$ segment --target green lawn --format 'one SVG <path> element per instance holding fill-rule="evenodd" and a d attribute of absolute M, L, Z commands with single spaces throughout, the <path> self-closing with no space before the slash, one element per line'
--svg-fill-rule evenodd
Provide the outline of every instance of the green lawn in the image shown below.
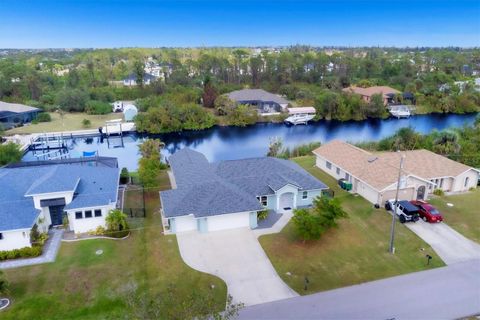
<path fill-rule="evenodd" d="M 73 243 L 63 243 L 55 263 L 5 271 L 11 286 L 12 307 L 0 314 L 0 319 L 118 319 L 145 318 L 139 315 L 148 303 L 148 299 L 159 299 L 159 295 L 166 296 L 168 287 L 172 286 L 174 293 L 170 299 L 175 303 L 160 312 L 163 318 L 170 318 L 167 313 L 177 311 L 170 309 L 183 304 L 194 288 L 202 295 L 213 294 L 215 307 L 219 310 L 224 309 L 226 298 L 226 284 L 218 278 L 194 270 L 185 265 L 179 254 L 176 236 L 163 236 L 158 212 L 159 204 L 158 190 L 152 190 L 146 194 L 147 219 L 135 219 L 134 227 L 146 227 L 133 232 L 127 240 L 116 241 L 112 240 L 90 240 Z M 165 188 L 168 183 L 167 172 L 163 172 L 158 183 Z M 100 256 L 94 255 L 99 248 L 105 252 Z M 127 201 L 135 201 L 136 195 L 132 198 L 127 195 Z M 136 301 L 134 307 L 125 301 Z M 213 284 L 215 289 L 209 288 Z"/>
<path fill-rule="evenodd" d="M 388 251 L 391 220 L 391 216 L 382 209 L 374 209 L 372 205 L 361 197 L 350 194 L 340 189 L 333 178 L 314 166 L 314 156 L 307 156 L 294 159 L 299 164 L 334 190 L 337 198 L 341 199 L 343 207 L 349 213 L 349 218 L 339 222 L 339 228 L 330 230 L 319 240 L 305 243 L 295 237 L 294 226 L 291 221 L 279 234 L 268 235 L 260 237 L 260 242 L 282 279 L 291 287 L 300 294 L 307 294 L 412 272 L 443 266 L 445 265 L 427 244 L 401 224 L 397 224 L 395 239 L 396 255 L 391 255 Z M 431 264 L 427 266 L 425 257 L 427 253 L 433 256 Z M 308 290 L 304 290 L 304 283 L 305 275 L 309 280 Z"/>
<path fill-rule="evenodd" d="M 83 113 L 66 113 L 62 119 L 58 113 L 54 112 L 50 113 L 52 120 L 51 122 L 46 122 L 35 124 L 31 124 L 5 131 L 7 135 L 21 134 L 40 133 L 49 132 L 70 131 L 77 130 L 94 129 L 104 125 L 107 120 L 123 118 L 122 113 L 112 113 L 104 115 L 90 115 Z M 87 119 L 91 121 L 91 126 L 87 128 L 84 127 L 82 123 L 83 119 Z"/>
<path fill-rule="evenodd" d="M 462 194 L 439 197 L 433 197 L 430 201 L 442 214 L 446 223 L 453 228 L 468 238 L 477 242 L 480 243 L 480 188 L 475 189 L 477 190 Z M 447 206 L 447 203 L 451 203 L 455 206 L 451 207 Z"/>

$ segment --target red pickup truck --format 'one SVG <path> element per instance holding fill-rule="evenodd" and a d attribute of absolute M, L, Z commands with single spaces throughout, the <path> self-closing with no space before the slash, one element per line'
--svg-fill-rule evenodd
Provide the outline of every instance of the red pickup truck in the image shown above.
<path fill-rule="evenodd" d="M 424 201 L 418 200 L 412 200 L 411 203 L 417 207 L 418 207 L 418 211 L 421 218 L 426 222 L 435 223 L 442 222 L 443 218 L 439 211 L 434 207 L 428 203 Z"/>

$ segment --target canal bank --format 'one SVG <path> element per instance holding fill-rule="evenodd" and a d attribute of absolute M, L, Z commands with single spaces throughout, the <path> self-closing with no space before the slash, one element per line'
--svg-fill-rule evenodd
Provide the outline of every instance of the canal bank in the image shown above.
<path fill-rule="evenodd" d="M 101 156 L 109 156 L 118 157 L 119 167 L 127 167 L 131 172 L 136 170 L 139 156 L 138 145 L 148 138 L 159 138 L 166 144 L 162 155 L 166 156 L 184 147 L 188 147 L 203 153 L 211 161 L 235 159 L 264 156 L 267 152 L 270 139 L 274 137 L 281 138 L 287 147 L 318 141 L 324 143 L 335 139 L 339 139 L 355 143 L 365 141 L 377 141 L 393 134 L 401 128 L 410 127 L 422 134 L 426 134 L 436 130 L 441 130 L 473 125 L 477 114 L 430 114 L 428 115 L 419 115 L 406 119 L 376 119 L 361 121 L 320 121 L 298 126 L 286 126 L 281 123 L 261 123 L 246 127 L 225 127 L 217 126 L 206 130 L 190 131 L 157 135 L 148 135 L 136 133 L 127 134 L 122 137 L 112 137 L 108 139 L 103 139 L 98 135 L 74 137 L 69 145 L 71 157 L 79 157 L 85 152 L 95 152 Z M 28 161 L 37 160 L 31 152 L 27 152 L 22 160 Z"/>

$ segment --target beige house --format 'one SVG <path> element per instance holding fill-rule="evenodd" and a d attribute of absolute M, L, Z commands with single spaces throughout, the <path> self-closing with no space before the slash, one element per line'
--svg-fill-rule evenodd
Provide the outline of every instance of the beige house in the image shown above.
<path fill-rule="evenodd" d="M 372 153 L 338 140 L 334 140 L 312 151 L 316 156 L 316 166 L 337 179 L 343 178 L 352 183 L 352 192 L 357 193 L 374 204 L 383 205 L 386 200 L 395 198 L 401 154 L 405 154 L 404 168 L 402 169 L 399 198 L 403 200 L 422 199 L 427 199 L 428 195 L 438 188 L 448 192 L 463 192 L 476 187 L 480 171 L 426 150 L 416 150 L 400 152 L 390 152 Z"/>
<path fill-rule="evenodd" d="M 354 86 L 349 87 L 345 88 L 341 91 L 348 93 L 360 95 L 363 100 L 368 103 L 370 102 L 373 95 L 375 94 L 379 94 L 383 97 L 384 105 L 393 102 L 393 97 L 401 92 L 393 88 L 386 86 L 374 86 L 365 88 Z"/>

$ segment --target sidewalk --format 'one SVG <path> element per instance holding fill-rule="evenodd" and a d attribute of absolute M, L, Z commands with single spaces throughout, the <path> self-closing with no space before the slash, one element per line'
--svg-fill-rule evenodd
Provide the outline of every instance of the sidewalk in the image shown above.
<path fill-rule="evenodd" d="M 64 231 L 59 229 L 53 229 L 49 231 L 49 238 L 44 246 L 44 250 L 41 256 L 33 258 L 19 259 L 0 262 L 0 269 L 9 269 L 46 263 L 53 262 L 55 261 L 60 245 L 62 236 Z"/>

